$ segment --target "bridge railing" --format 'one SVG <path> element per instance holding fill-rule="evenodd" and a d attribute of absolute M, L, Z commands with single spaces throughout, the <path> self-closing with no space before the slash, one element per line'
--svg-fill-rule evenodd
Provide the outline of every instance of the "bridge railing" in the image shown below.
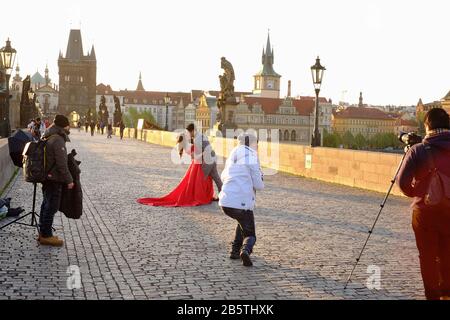
<path fill-rule="evenodd" d="M 0 196 L 1 196 L 4 189 L 7 184 L 11 179 L 13 176 L 15 172 L 15 167 L 11 160 L 9 153 L 8 140 L 9 139 L 4 138 L 0 140 Z"/>
<path fill-rule="evenodd" d="M 386 192 L 395 173 L 402 156 L 398 154 L 342 149 L 318 147 L 314 148 L 302 145 L 265 142 L 259 142 L 259 150 L 261 165 L 269 170 L 269 175 L 278 171 L 333 183 L 380 192 Z M 141 130 L 137 132 L 133 129 L 126 128 L 124 132 L 125 137 L 133 138 L 150 143 L 170 147 L 174 147 L 176 143 L 177 133 L 164 131 L 148 130 Z M 212 146 L 218 156 L 226 158 L 237 143 L 234 139 L 215 137 L 209 137 Z M 391 193 L 397 195 L 402 195 L 396 185 Z M 114 133 L 119 136 L 119 129 L 115 127 Z"/>

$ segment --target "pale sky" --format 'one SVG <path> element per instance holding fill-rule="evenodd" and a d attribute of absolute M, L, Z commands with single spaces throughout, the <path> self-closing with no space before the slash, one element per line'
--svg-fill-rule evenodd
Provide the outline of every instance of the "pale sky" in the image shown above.
<path fill-rule="evenodd" d="M 449 23 L 450 1 L 446 0 L 363 0 L 256 0 L 159 0 L 85 0 L 77 1 L 57 0 L 23 1 L 6 6 L 11 9 L 9 16 L 2 12 L 0 33 L 1 47 L 8 36 L 17 50 L 22 76 L 33 73 L 38 69 L 42 75 L 47 62 L 52 80 L 58 82 L 57 60 L 60 49 L 65 54 L 70 28 L 81 29 L 85 53 L 94 43 L 97 57 L 97 83 L 109 84 L 115 89 L 135 89 L 141 70 L 145 89 L 161 91 L 188 91 L 192 89 L 219 90 L 220 58 L 224 55 L 233 65 L 236 73 L 235 90 L 240 91 L 252 91 L 253 75 L 260 70 L 262 49 L 266 42 L 268 28 L 275 54 L 274 68 L 282 77 L 281 96 L 286 95 L 288 79 L 292 81 L 292 94 L 314 95 L 310 69 L 318 54 L 326 69 L 321 94 L 337 102 L 343 97 L 351 103 L 357 103 L 359 91 L 363 91 L 365 104 L 416 104 L 420 97 L 426 102 L 442 98 L 450 89 L 450 62 Z"/>

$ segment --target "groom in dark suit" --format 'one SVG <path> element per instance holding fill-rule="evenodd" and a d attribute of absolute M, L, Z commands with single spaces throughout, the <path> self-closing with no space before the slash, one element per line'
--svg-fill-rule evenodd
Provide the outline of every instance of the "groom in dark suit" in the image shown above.
<path fill-rule="evenodd" d="M 194 124 L 190 123 L 186 129 L 190 134 L 193 139 L 194 146 L 194 158 L 202 160 L 201 165 L 205 178 L 210 176 L 215 183 L 217 187 L 219 194 L 222 188 L 222 182 L 219 174 L 217 168 L 216 159 L 216 155 L 206 135 L 196 131 Z M 219 201 L 215 196 L 214 201 Z"/>

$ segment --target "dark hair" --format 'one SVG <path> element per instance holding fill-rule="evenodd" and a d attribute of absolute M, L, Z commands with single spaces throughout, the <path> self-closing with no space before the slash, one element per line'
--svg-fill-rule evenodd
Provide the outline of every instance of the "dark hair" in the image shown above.
<path fill-rule="evenodd" d="M 438 108 L 434 108 L 430 110 L 429 110 L 425 116 L 424 120 L 424 124 L 431 130 L 437 129 L 439 128 L 450 129 L 450 118 L 448 114 L 444 109 Z"/>
<path fill-rule="evenodd" d="M 194 131 L 195 127 L 193 123 L 189 124 L 186 128 L 186 130 L 190 132 L 193 131 Z"/>
<path fill-rule="evenodd" d="M 41 121 L 41 118 L 38 117 L 37 119 L 36 117 L 36 121 Z"/>

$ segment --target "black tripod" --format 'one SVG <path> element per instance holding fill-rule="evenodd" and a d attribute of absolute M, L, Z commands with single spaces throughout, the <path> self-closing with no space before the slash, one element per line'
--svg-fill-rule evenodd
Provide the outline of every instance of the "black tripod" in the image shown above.
<path fill-rule="evenodd" d="M 36 227 L 36 228 L 39 234 L 39 227 L 38 222 L 36 216 L 39 217 L 39 215 L 35 212 L 36 192 L 37 187 L 37 183 L 33 183 L 34 186 L 33 195 L 32 211 L 22 216 L 17 218 L 14 220 L 0 227 L 0 231 L 1 230 L 13 224 L 18 224 L 30 227 Z M 22 220 L 31 215 L 31 221 L 29 224 L 18 221 Z"/>
<path fill-rule="evenodd" d="M 365 248 L 372 234 L 376 224 L 380 216 L 388 198 L 396 180 L 399 172 L 404 160 L 408 150 L 409 150 L 409 146 L 407 146 L 404 153 L 402 158 L 399 164 L 396 172 L 394 177 L 391 181 L 391 184 L 385 197 L 383 201 L 380 205 L 380 209 L 378 214 L 371 228 L 368 233 L 368 236 L 365 242 L 353 268 L 348 278 L 344 287 L 344 291 L 346 289 L 349 282 L 359 262 Z"/>

